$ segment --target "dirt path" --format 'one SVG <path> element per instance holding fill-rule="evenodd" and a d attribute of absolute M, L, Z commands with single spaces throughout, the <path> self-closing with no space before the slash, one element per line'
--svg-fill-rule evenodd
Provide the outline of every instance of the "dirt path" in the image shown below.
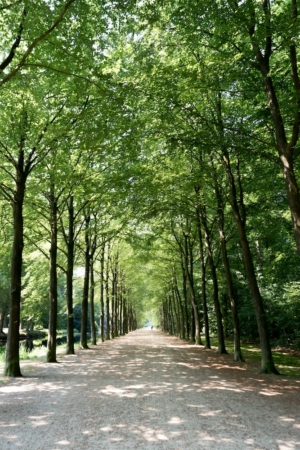
<path fill-rule="evenodd" d="M 203 350 L 157 331 L 139 330 L 119 339 L 107 342 L 75 356 L 62 356 L 59 364 L 23 363 L 24 379 L 13 379 L 0 388 L 0 450 L 20 449 L 24 450 L 93 449 L 243 449 L 300 449 L 300 382 L 280 377 L 260 376 L 251 368 L 233 363 L 228 355 L 218 355 L 213 351 Z"/>

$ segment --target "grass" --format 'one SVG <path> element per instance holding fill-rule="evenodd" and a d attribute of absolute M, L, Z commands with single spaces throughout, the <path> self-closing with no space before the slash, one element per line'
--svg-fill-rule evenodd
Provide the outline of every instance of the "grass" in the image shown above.
<path fill-rule="evenodd" d="M 279 371 L 281 375 L 295 377 L 300 378 L 300 360 L 299 356 L 293 355 L 289 350 L 281 351 L 274 349 L 272 351 L 274 362 L 276 367 Z M 241 344 L 242 351 L 244 358 L 247 362 L 251 362 L 255 363 L 259 365 L 261 360 L 261 353 L 260 349 L 257 345 L 249 344 Z M 226 340 L 226 348 L 229 354 L 233 354 L 233 342 L 229 340 Z M 215 347 L 219 347 L 218 346 L 217 338 L 213 337 L 211 339 L 211 345 Z"/>

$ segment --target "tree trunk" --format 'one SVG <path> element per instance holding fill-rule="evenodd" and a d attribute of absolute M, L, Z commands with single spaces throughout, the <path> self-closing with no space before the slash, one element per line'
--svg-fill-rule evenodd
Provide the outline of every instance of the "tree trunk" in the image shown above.
<path fill-rule="evenodd" d="M 198 210 L 196 216 L 197 222 L 197 226 L 199 242 L 199 246 L 201 266 L 201 291 L 202 301 L 203 313 L 205 333 L 205 348 L 210 349 L 211 347 L 210 341 L 209 326 L 208 310 L 207 306 L 206 285 L 206 265 L 204 255 L 203 243 L 201 227 L 201 223 L 200 218 Z"/>
<path fill-rule="evenodd" d="M 226 241 L 224 229 L 224 211 L 219 197 L 218 204 L 219 226 L 219 231 L 221 246 L 223 264 L 226 278 L 228 293 L 231 307 L 234 329 L 234 361 L 239 361 L 243 362 L 245 361 L 243 357 L 241 348 L 240 343 L 240 332 L 239 319 L 237 309 L 237 303 L 235 297 L 234 288 L 232 278 L 227 251 Z M 217 193 L 218 197 L 221 193 Z"/>
<path fill-rule="evenodd" d="M 3 331 L 5 315 L 6 315 L 6 310 L 4 309 L 0 309 L 0 336 L 6 334 Z"/>
<path fill-rule="evenodd" d="M 299 135 L 300 111 L 300 81 L 299 77 L 296 45 L 294 39 L 291 39 L 290 48 L 290 65 L 295 91 L 297 95 L 297 112 L 294 119 L 294 123 L 291 127 L 292 133 L 290 142 L 288 142 L 285 126 L 284 124 L 285 120 L 282 116 L 276 91 L 270 71 L 270 64 L 271 52 L 264 51 L 264 56 L 254 39 L 253 44 L 253 48 L 256 54 L 259 69 L 263 79 L 265 92 L 267 100 L 274 126 L 278 154 L 285 182 L 286 193 L 287 199 L 291 214 L 296 245 L 299 254 L 300 252 L 300 200 L 299 189 L 293 163 L 294 151 L 297 146 Z M 292 9 L 293 19 L 296 22 L 298 15 L 296 0 L 294 0 Z M 271 35 L 266 38 L 271 40 Z"/>
<path fill-rule="evenodd" d="M 109 270 L 110 250 L 110 244 L 108 244 L 108 254 L 106 264 L 106 278 L 105 282 L 106 300 L 106 340 L 110 340 L 110 306 L 109 287 Z"/>
<path fill-rule="evenodd" d="M 67 247 L 67 262 L 66 285 L 66 292 L 67 314 L 67 339 L 66 354 L 75 354 L 74 345 L 74 325 L 73 302 L 73 282 L 74 260 L 74 205 L 73 207 L 74 199 L 72 194 L 69 199 L 68 205 L 69 231 L 67 239 L 65 239 Z"/>
<path fill-rule="evenodd" d="M 26 175 L 23 170 L 24 158 L 24 153 L 20 150 L 18 164 L 17 177 L 13 201 L 13 241 L 11 267 L 11 281 L 10 312 L 10 316 L 7 341 L 6 350 L 6 359 L 4 373 L 5 376 L 14 377 L 18 377 L 22 376 L 20 368 L 19 351 L 19 337 L 20 315 L 21 293 L 22 262 L 24 242 L 23 207 L 25 193 Z"/>
<path fill-rule="evenodd" d="M 125 296 L 126 292 L 124 293 L 123 302 L 123 331 L 124 335 L 128 333 L 128 322 L 127 305 L 127 300 Z"/>
<path fill-rule="evenodd" d="M 56 362 L 56 345 L 57 323 L 57 304 L 58 300 L 57 287 L 57 217 L 57 201 L 55 197 L 54 186 L 51 182 L 49 202 L 50 206 L 50 223 L 51 233 L 50 256 L 50 287 L 49 298 L 50 302 L 49 319 L 48 335 L 47 352 L 46 359 L 48 363 Z"/>
<path fill-rule="evenodd" d="M 118 314 L 119 308 L 119 301 L 118 274 L 118 255 L 116 256 L 115 267 L 113 273 L 114 296 L 114 337 L 118 337 L 119 335 L 118 331 L 119 327 L 118 321 L 119 317 L 119 312 Z"/>
<path fill-rule="evenodd" d="M 82 302 L 81 321 L 81 333 L 80 344 L 82 349 L 88 349 L 87 340 L 87 335 L 88 313 L 88 304 L 89 290 L 90 268 L 90 240 L 89 231 L 90 217 L 88 214 L 85 218 L 85 228 L 86 226 L 85 235 L 85 272 L 84 281 Z"/>
<path fill-rule="evenodd" d="M 100 325 L 101 341 L 104 342 L 104 272 L 105 252 L 105 241 L 103 237 L 102 239 L 101 257 L 100 260 Z"/>
<path fill-rule="evenodd" d="M 192 264 L 193 266 L 192 256 L 189 251 L 189 245 L 188 247 L 189 240 L 189 236 L 186 234 L 184 234 L 185 250 L 184 258 L 185 268 L 187 278 L 189 285 L 190 291 L 191 305 L 193 310 L 195 327 L 195 334 L 191 334 L 191 340 L 195 339 L 195 344 L 199 346 L 201 342 L 200 333 L 200 324 L 198 311 L 196 303 L 196 299 L 193 280 L 192 273 Z M 190 261 L 191 267 L 189 267 L 189 259 Z M 190 259 L 189 256 L 190 255 Z"/>
<path fill-rule="evenodd" d="M 122 284 L 120 288 L 119 303 L 119 334 L 120 336 L 124 335 L 123 326 L 123 288 Z"/>
<path fill-rule="evenodd" d="M 177 298 L 178 303 L 178 307 L 180 310 L 180 335 L 181 339 L 186 339 L 186 335 L 185 330 L 186 332 L 185 326 L 185 322 L 184 307 L 183 305 L 181 296 L 178 288 L 178 284 L 176 274 L 174 268 L 173 269 L 173 282 L 174 284 L 175 294 Z"/>
<path fill-rule="evenodd" d="M 181 323 L 180 316 L 180 310 L 178 300 L 178 298 L 176 294 L 175 289 L 173 285 L 171 285 L 171 295 L 173 306 L 175 319 L 174 334 L 179 337 L 181 337 L 181 330 L 180 321 Z"/>
<path fill-rule="evenodd" d="M 182 280 L 182 285 L 183 295 L 184 307 L 183 305 L 184 313 L 184 318 L 186 335 L 186 339 L 189 340 L 190 338 L 190 330 L 189 319 L 188 308 L 187 287 L 187 277 L 183 259 L 183 256 L 181 252 L 181 260 Z"/>
<path fill-rule="evenodd" d="M 223 325 L 222 320 L 222 316 L 219 299 L 219 293 L 218 282 L 215 263 L 214 264 L 212 249 L 211 245 L 210 232 L 208 228 L 206 214 L 204 207 L 199 207 L 198 209 L 200 217 L 204 232 L 206 251 L 207 249 L 208 262 L 210 269 L 213 286 L 213 297 L 216 317 L 217 321 L 218 337 L 218 353 L 223 354 L 227 353 L 225 345 Z"/>
<path fill-rule="evenodd" d="M 94 262 L 92 258 L 90 265 L 90 313 L 91 333 L 91 343 L 92 345 L 96 345 L 97 341 L 96 332 L 95 320 L 94 301 L 95 286 L 93 285 L 95 284 L 94 277 Z"/>
<path fill-rule="evenodd" d="M 229 154 L 227 150 L 223 148 L 223 162 L 226 170 L 230 191 L 231 205 L 240 240 L 246 272 L 252 297 L 254 305 L 260 340 L 262 356 L 261 363 L 261 373 L 268 373 L 279 374 L 274 364 L 269 338 L 266 317 L 264 309 L 263 300 L 261 296 L 256 277 L 249 244 L 246 233 L 245 222 L 240 213 L 237 200 L 236 186 L 230 163 Z"/>
<path fill-rule="evenodd" d="M 111 292 L 111 336 L 113 340 L 115 336 L 115 287 L 114 276 L 114 272 L 112 268 Z"/>

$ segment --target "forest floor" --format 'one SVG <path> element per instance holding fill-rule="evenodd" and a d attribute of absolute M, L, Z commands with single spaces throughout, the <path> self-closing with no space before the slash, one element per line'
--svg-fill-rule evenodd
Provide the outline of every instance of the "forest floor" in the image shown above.
<path fill-rule="evenodd" d="M 278 449 L 282 450 L 300 449 L 300 380 L 291 377 L 259 375 L 257 366 L 247 363 L 234 363 L 231 355 L 219 355 L 213 350 L 206 350 L 160 332 L 144 328 L 126 336 L 78 351 L 76 355 L 58 355 L 59 364 L 48 364 L 38 361 L 20 363 L 24 378 L 10 379 L 0 386 L 0 450 L 23 450 L 164 449 L 231 449 Z"/>

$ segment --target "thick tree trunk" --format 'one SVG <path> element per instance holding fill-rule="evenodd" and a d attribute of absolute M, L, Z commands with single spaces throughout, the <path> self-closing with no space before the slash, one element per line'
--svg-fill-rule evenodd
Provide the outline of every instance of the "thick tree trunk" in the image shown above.
<path fill-rule="evenodd" d="M 88 349 L 87 338 L 88 311 L 89 284 L 90 274 L 90 238 L 89 233 L 90 215 L 85 216 L 85 225 L 86 229 L 85 234 L 85 271 L 83 291 L 82 301 L 81 322 L 81 331 L 80 344 L 82 349 Z"/>
<path fill-rule="evenodd" d="M 95 281 L 94 280 L 94 262 L 92 258 L 90 265 L 90 313 L 91 333 L 91 341 L 92 345 L 96 345 L 97 341 L 96 332 L 95 318 L 94 301 L 95 288 L 94 285 Z"/>
<path fill-rule="evenodd" d="M 57 323 L 57 304 L 58 300 L 57 287 L 57 202 L 55 196 L 54 190 L 54 186 L 52 183 L 50 189 L 51 189 L 49 201 L 50 207 L 50 223 L 51 233 L 50 256 L 50 280 L 49 303 L 50 303 L 49 310 L 49 320 L 48 335 L 47 352 L 46 359 L 48 363 L 56 362 L 56 345 Z"/>
<path fill-rule="evenodd" d="M 226 149 L 223 149 L 223 160 L 227 175 L 230 191 L 231 205 L 240 240 L 246 272 L 253 301 L 260 340 L 262 356 L 261 363 L 261 373 L 268 373 L 279 374 L 274 364 L 269 338 L 267 324 L 266 315 L 264 309 L 263 300 L 261 296 L 256 277 L 249 244 L 246 233 L 245 222 L 241 216 L 237 200 L 236 186 L 230 163 L 229 154 Z"/>
<path fill-rule="evenodd" d="M 280 161 L 284 176 L 286 191 L 287 199 L 291 213 L 292 220 L 294 232 L 295 240 L 298 252 L 300 254 L 300 201 L 299 188 L 294 170 L 294 167 L 292 153 L 288 151 L 280 152 Z"/>
<path fill-rule="evenodd" d="M 68 206 L 69 227 L 69 231 L 68 236 L 66 240 L 67 250 L 67 262 L 66 285 L 66 292 L 67 314 L 67 337 L 66 354 L 75 354 L 74 345 L 74 325 L 73 302 L 73 282 L 74 260 L 74 205 L 73 207 L 74 200 L 72 194 L 69 199 Z"/>
<path fill-rule="evenodd" d="M 10 316 L 8 333 L 6 351 L 6 360 L 4 372 L 4 376 L 14 377 L 18 377 L 22 376 L 20 368 L 19 351 L 19 337 L 20 315 L 21 292 L 22 260 L 24 243 L 23 214 L 23 207 L 25 191 L 26 176 L 23 171 L 24 155 L 20 150 L 19 159 L 19 169 L 17 172 L 17 178 L 13 202 L 13 241 L 11 267 L 11 285 L 10 308 Z"/>

